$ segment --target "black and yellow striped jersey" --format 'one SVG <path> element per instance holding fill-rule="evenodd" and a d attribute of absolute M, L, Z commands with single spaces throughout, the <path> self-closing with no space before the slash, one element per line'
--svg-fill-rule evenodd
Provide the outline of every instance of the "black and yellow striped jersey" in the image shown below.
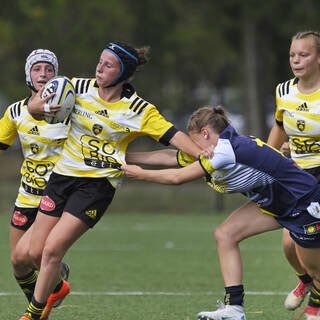
<path fill-rule="evenodd" d="M 27 98 L 10 105 L 6 110 L 4 115 L 0 120 L 0 149 L 5 150 L 13 144 L 17 136 L 20 141 L 24 160 L 21 169 L 21 183 L 16 201 L 16 206 L 28 208 L 38 207 L 41 197 L 42 191 L 45 187 L 59 155 L 61 151 L 69 129 L 68 120 L 64 123 L 54 124 L 49 124 L 43 120 L 39 121 L 34 119 L 29 113 L 27 109 L 28 98 Z"/>
<path fill-rule="evenodd" d="M 73 78 L 72 81 L 74 85 L 76 93 L 76 99 L 75 106 L 71 115 L 71 125 L 68 137 L 54 171 L 59 174 L 70 176 L 91 177 L 107 177 L 113 186 L 117 187 L 121 180 L 123 173 L 119 168 L 125 161 L 125 155 L 128 144 L 139 136 L 148 135 L 166 145 L 177 131 L 174 127 L 172 123 L 168 122 L 159 112 L 156 107 L 137 95 L 133 87 L 129 84 L 124 85 L 121 100 L 112 103 L 107 102 L 100 98 L 97 85 L 95 79 Z"/>
<path fill-rule="evenodd" d="M 304 94 L 300 93 L 297 87 L 298 79 L 294 78 L 282 83 L 278 84 L 276 90 L 276 110 L 275 117 L 277 122 L 284 127 L 284 129 L 289 138 L 292 159 L 300 166 L 305 169 L 320 166 L 320 90 L 317 91 L 311 94 Z"/>

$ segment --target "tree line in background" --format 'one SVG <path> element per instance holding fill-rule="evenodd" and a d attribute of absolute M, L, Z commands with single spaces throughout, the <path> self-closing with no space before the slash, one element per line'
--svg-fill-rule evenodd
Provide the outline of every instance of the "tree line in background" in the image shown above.
<path fill-rule="evenodd" d="M 34 48 L 46 48 L 55 52 L 59 60 L 59 73 L 71 77 L 94 77 L 96 64 L 101 51 L 109 41 L 125 41 L 137 47 L 151 46 L 150 62 L 135 77 L 134 82 L 137 92 L 154 104 L 183 130 L 187 116 L 197 107 L 214 103 L 223 103 L 229 111 L 241 113 L 245 119 L 244 132 L 265 138 L 269 130 L 266 123 L 267 115 L 274 112 L 274 96 L 276 84 L 290 78 L 291 74 L 288 61 L 288 52 L 292 35 L 298 31 L 319 29 L 318 15 L 320 7 L 319 0 L 306 0 L 302 2 L 296 2 L 285 0 L 228 0 L 224 1 L 216 0 L 110 0 L 106 1 L 94 0 L 54 0 L 49 1 L 19 0 L 2 2 L 0 16 L 0 93 L 8 104 L 20 99 L 29 94 L 25 84 L 24 65 L 26 57 Z M 235 95 L 235 102 L 229 102 L 228 91 L 231 87 L 241 94 Z M 1 105 L 2 113 L 7 105 Z"/>

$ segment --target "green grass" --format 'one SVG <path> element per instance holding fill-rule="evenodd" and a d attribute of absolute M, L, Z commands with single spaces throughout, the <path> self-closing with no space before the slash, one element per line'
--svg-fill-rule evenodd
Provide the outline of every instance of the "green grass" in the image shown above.
<path fill-rule="evenodd" d="M 137 214 L 133 213 L 119 214 L 106 214 L 95 228 L 83 236 L 70 250 L 64 260 L 71 265 L 70 281 L 72 293 L 59 308 L 54 310 L 50 319 L 61 320 L 69 319 L 122 320 L 180 320 L 195 319 L 198 311 L 215 308 L 216 300 L 223 298 L 224 287 L 220 271 L 212 230 L 227 216 L 216 214 Z M 276 231 L 246 240 L 241 244 L 244 262 L 244 283 L 247 294 L 245 298 L 245 308 L 248 320 L 265 320 L 292 319 L 293 313 L 285 310 L 283 306 L 285 295 L 296 283 L 295 275 L 284 258 L 281 246 L 281 231 Z M 10 264 L 8 215 L 0 215 L 0 258 L 1 262 L 0 275 L 1 282 L 0 291 L 11 295 L 0 295 L 0 313 L 3 320 L 18 320 L 27 305 L 25 297 L 21 294 L 13 278 Z M 159 292 L 177 294 L 173 295 L 158 294 Z M 261 292 L 272 292 L 272 295 L 265 295 Z"/>

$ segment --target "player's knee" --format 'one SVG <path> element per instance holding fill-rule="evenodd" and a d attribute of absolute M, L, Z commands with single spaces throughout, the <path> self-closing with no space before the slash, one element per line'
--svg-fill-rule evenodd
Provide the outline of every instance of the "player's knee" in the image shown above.
<path fill-rule="evenodd" d="M 28 252 L 30 259 L 35 267 L 39 269 L 41 264 L 42 253 L 40 249 L 38 249 L 40 248 L 30 247 Z"/>
<path fill-rule="evenodd" d="M 59 249 L 54 245 L 47 244 L 45 247 L 42 254 L 42 259 L 45 264 L 50 264 L 55 263 L 53 264 L 59 263 L 63 260 L 62 259 L 63 256 Z"/>
<path fill-rule="evenodd" d="M 230 234 L 228 234 L 228 230 L 227 226 L 223 225 L 218 226 L 215 230 L 214 234 L 215 240 L 217 243 L 218 244 L 222 244 L 227 243 L 233 240 L 230 238 Z"/>
<path fill-rule="evenodd" d="M 21 250 L 14 250 L 11 254 L 11 263 L 14 269 L 15 270 L 19 270 L 25 268 L 25 266 L 30 264 L 30 259 L 27 251 L 24 251 L 20 249 Z"/>

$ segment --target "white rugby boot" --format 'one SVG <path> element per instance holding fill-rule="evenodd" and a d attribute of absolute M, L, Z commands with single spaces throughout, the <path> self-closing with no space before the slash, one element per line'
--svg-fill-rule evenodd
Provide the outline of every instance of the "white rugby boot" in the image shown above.
<path fill-rule="evenodd" d="M 199 320 L 246 320 L 245 313 L 244 315 L 243 307 L 239 305 L 226 305 L 221 302 L 218 302 L 219 306 L 219 308 L 215 311 L 205 311 L 198 313 L 197 318 Z"/>
<path fill-rule="evenodd" d="M 285 302 L 284 303 L 286 309 L 289 310 L 294 310 L 300 306 L 311 289 L 312 285 L 312 282 L 305 284 L 300 280 L 299 279 L 299 283 L 296 288 L 291 291 L 286 298 Z"/>

